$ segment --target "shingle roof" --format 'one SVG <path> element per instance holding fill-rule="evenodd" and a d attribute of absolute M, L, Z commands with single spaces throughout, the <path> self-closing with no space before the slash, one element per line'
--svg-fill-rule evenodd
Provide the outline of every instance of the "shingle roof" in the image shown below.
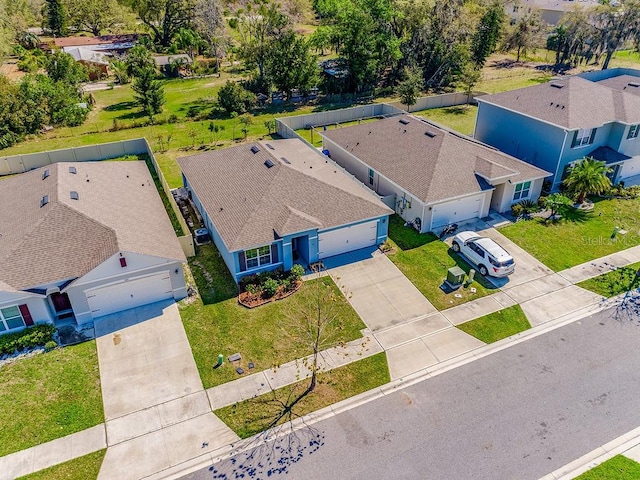
<path fill-rule="evenodd" d="M 520 0 L 520 5 L 523 7 L 532 7 L 554 11 L 570 11 L 578 6 L 585 8 L 597 5 L 600 3 L 596 0 L 580 0 L 579 5 L 577 2 L 564 0 Z"/>
<path fill-rule="evenodd" d="M 503 107 L 558 126 L 572 130 L 584 128 L 591 128 L 611 122 L 640 123 L 640 97 L 607 87 L 601 82 L 594 82 L 574 76 L 529 87 L 478 97 L 477 101 Z"/>
<path fill-rule="evenodd" d="M 323 135 L 358 158 L 370 167 L 425 203 L 432 203 L 452 198 L 482 192 L 486 186 L 476 174 L 480 175 L 486 179 L 508 178 L 513 181 L 546 177 L 549 173 L 464 136 L 448 131 L 417 117 L 403 115 L 373 122 L 326 131 Z"/>
<path fill-rule="evenodd" d="M 607 164 L 611 164 L 621 162 L 632 158 L 611 148 L 606 146 L 602 146 L 597 148 L 586 156 L 591 157 L 599 161 L 603 161 Z"/>
<path fill-rule="evenodd" d="M 119 251 L 123 251 L 185 261 L 184 255 L 144 162 L 76 162 L 70 163 L 58 163 L 3 180 L 0 192 L 0 203 L 3 207 L 0 212 L 0 288 L 3 283 L 17 290 L 82 276 Z M 48 195 L 48 203 L 40 207 L 44 195 Z M 78 193 L 78 200 L 71 199 L 71 191 Z M 75 167 L 77 174 L 70 173 L 69 166 Z M 45 169 L 50 174 L 43 179 Z"/>
<path fill-rule="evenodd" d="M 187 64 L 191 64 L 192 60 L 190 56 L 186 54 L 176 54 L 172 55 L 161 55 L 153 56 L 153 59 L 158 66 L 164 66 L 168 65 L 173 62 L 177 61 L 178 62 L 182 62 Z"/>
<path fill-rule="evenodd" d="M 108 65 L 109 63 L 107 55 L 87 48 L 81 47 L 64 47 L 63 51 L 73 56 L 76 61 L 82 61 L 99 64 Z"/>
<path fill-rule="evenodd" d="M 603 85 L 613 89 L 622 91 L 636 95 L 640 95 L 640 77 L 629 75 L 619 75 L 597 82 L 601 85 Z"/>
<path fill-rule="evenodd" d="M 325 229 L 390 214 L 392 210 L 385 206 L 373 192 L 349 175 L 327 158 L 297 139 L 288 139 L 247 144 L 177 159 L 190 185 L 215 225 L 229 251 L 241 250 L 270 243 L 278 237 L 310 229 Z M 258 149 L 254 154 L 251 148 Z"/>
<path fill-rule="evenodd" d="M 54 39 L 54 45 L 59 48 L 65 47 L 78 46 L 105 45 L 110 45 L 124 43 L 136 42 L 140 35 L 136 34 L 121 34 L 119 35 L 87 36 L 65 37 Z"/>

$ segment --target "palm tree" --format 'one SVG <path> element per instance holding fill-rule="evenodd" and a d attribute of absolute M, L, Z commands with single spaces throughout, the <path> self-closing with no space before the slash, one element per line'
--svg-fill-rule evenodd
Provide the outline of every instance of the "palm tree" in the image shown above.
<path fill-rule="evenodd" d="M 590 157 L 586 157 L 571 168 L 567 177 L 563 183 L 568 189 L 577 195 L 579 204 L 583 203 L 587 194 L 599 194 L 606 191 L 611 185 L 611 181 L 606 175 L 612 170 L 606 166 L 605 162 L 598 161 Z"/>

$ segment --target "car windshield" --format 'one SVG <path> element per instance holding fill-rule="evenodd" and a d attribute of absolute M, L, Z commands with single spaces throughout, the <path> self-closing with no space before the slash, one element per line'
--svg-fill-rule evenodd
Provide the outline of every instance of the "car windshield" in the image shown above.
<path fill-rule="evenodd" d="M 495 266 L 498 267 L 505 267 L 510 266 L 514 264 L 514 260 L 512 259 L 511 258 L 503 261 L 499 261 L 492 257 L 489 257 L 490 263 Z"/>

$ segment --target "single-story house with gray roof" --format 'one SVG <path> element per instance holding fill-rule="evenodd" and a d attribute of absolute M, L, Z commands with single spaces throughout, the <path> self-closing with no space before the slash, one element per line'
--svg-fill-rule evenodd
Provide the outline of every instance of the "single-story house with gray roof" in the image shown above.
<path fill-rule="evenodd" d="M 477 97 L 478 107 L 474 137 L 520 159 L 553 173 L 552 182 L 555 187 L 559 186 L 567 174 L 571 166 L 586 156 L 605 162 L 610 169 L 609 177 L 613 183 L 635 179 L 640 182 L 640 71 L 634 71 L 639 75 L 616 75 L 600 81 L 593 81 L 577 76 L 555 79 L 539 85 Z"/>
<path fill-rule="evenodd" d="M 421 118 L 410 115 L 403 115 L 321 132 L 324 146 L 331 158 L 381 196 L 395 196 L 395 212 L 405 220 L 419 224 L 421 232 L 435 231 L 449 224 L 487 216 L 490 208 L 498 212 L 508 211 L 512 204 L 526 199 L 537 200 L 542 187 L 543 180 L 549 173 L 463 135 L 443 128 Z"/>
<path fill-rule="evenodd" d="M 383 243 L 387 237 L 389 214 L 394 213 L 376 195 L 328 158 L 298 139 L 285 139 L 266 142 L 250 143 L 177 159 L 183 174 L 183 182 L 231 273 L 236 281 L 246 275 L 279 268 L 288 270 L 296 263 L 308 265 L 328 257 Z"/>
<path fill-rule="evenodd" d="M 42 322 L 86 324 L 101 316 L 161 300 L 182 298 L 187 295 L 182 265 L 186 260 L 145 162 L 128 161 L 124 162 L 90 162 L 56 163 L 0 180 L 0 333 L 4 333 Z"/>

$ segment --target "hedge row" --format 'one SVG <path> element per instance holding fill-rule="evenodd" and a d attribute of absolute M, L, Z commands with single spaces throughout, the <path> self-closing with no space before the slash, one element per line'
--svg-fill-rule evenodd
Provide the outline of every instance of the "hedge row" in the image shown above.
<path fill-rule="evenodd" d="M 48 342 L 53 341 L 53 336 L 56 330 L 54 326 L 50 324 L 39 324 L 19 332 L 4 335 L 0 335 L 0 355 L 13 353 L 17 350 L 21 350 L 27 348 L 33 348 L 39 346 L 43 346 Z"/>

